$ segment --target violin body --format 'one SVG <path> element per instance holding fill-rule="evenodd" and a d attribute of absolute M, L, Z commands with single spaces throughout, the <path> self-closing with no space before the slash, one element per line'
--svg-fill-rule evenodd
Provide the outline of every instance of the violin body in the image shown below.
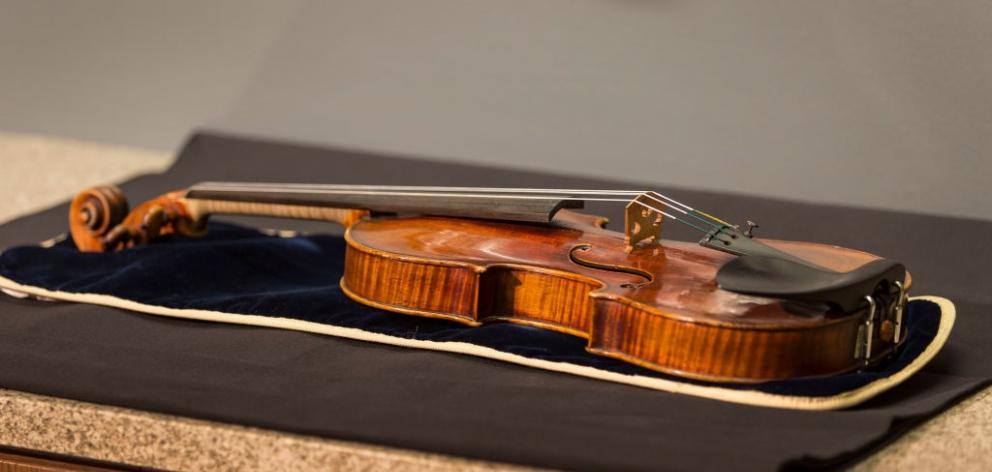
<path fill-rule="evenodd" d="M 371 219 L 358 222 L 347 230 L 346 269 L 340 285 L 348 296 L 360 303 L 399 313 L 452 320 L 472 326 L 497 320 L 539 327 L 587 338 L 588 351 L 675 375 L 708 380 L 753 382 L 763 380 L 837 374 L 863 365 L 853 354 L 864 312 L 840 313 L 821 307 L 790 307 L 777 300 L 733 293 L 719 289 L 714 280 L 718 267 L 733 257 L 688 243 L 668 241 L 647 249 L 625 253 L 623 234 L 603 229 L 604 219 L 562 210 L 550 226 L 476 220 L 428 217 Z M 812 243 L 779 241 L 769 243 L 836 270 L 850 270 L 876 258 L 865 252 Z M 878 356 L 883 356 L 893 346 L 878 338 Z"/>
<path fill-rule="evenodd" d="M 362 208 L 339 208 L 275 200 L 264 202 L 191 198 L 189 193 L 173 192 L 147 202 L 128 214 L 122 195 L 115 189 L 103 187 L 81 192 L 72 205 L 70 224 L 78 248 L 90 251 L 124 249 L 167 233 L 203 234 L 207 215 L 221 213 L 332 220 L 345 226 L 347 249 L 341 289 L 356 302 L 401 314 L 444 319 L 472 326 L 490 322 L 508 322 L 548 329 L 587 339 L 587 351 L 678 376 L 711 381 L 751 382 L 839 374 L 885 359 L 899 345 L 902 336 L 901 317 L 911 277 L 902 271 L 897 277 L 898 294 L 877 311 L 875 299 L 866 297 L 871 304 L 847 311 L 831 304 L 753 295 L 724 289 L 717 282 L 719 269 L 737 256 L 690 243 L 656 239 L 634 246 L 626 234 L 605 229 L 605 218 L 557 208 L 547 223 L 458 217 L 375 215 Z M 754 239 L 756 243 L 841 275 L 880 259 L 862 251 L 814 243 Z M 516 214 L 533 215 L 533 202 Z M 450 211 L 465 211 L 459 204 Z"/>

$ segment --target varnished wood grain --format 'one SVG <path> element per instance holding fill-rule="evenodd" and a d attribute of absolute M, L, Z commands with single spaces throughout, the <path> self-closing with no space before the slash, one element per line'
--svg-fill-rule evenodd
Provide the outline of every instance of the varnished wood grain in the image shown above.
<path fill-rule="evenodd" d="M 328 207 L 231 201 L 181 198 L 180 202 L 185 206 L 185 211 L 193 221 L 199 221 L 214 214 L 232 215 L 268 216 L 273 217 L 316 220 L 334 222 L 346 227 L 368 215 L 368 211 Z"/>
<path fill-rule="evenodd" d="M 862 362 L 854 358 L 858 327 L 864 313 L 836 313 L 823 307 L 796 313 L 777 300 L 737 294 L 718 289 L 714 281 L 717 269 L 732 256 L 687 243 L 670 242 L 625 254 L 623 236 L 601 228 L 595 219 L 563 211 L 552 226 L 476 220 L 422 217 L 362 220 L 347 230 L 348 260 L 342 284 L 351 298 L 363 303 L 403 313 L 452 319 L 470 325 L 499 320 L 553 329 L 588 339 L 588 351 L 677 375 L 710 380 L 753 381 L 834 374 L 855 368 Z M 768 241 L 779 248 L 836 270 L 851 270 L 876 257 L 863 252 L 813 243 Z M 876 352 L 880 356 L 892 348 L 876 338 Z M 594 266 L 575 263 L 577 255 Z"/>

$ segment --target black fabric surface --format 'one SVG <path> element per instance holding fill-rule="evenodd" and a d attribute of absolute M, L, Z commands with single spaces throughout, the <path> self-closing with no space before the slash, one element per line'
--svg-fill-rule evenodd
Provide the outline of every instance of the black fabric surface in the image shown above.
<path fill-rule="evenodd" d="M 70 239 L 47 249 L 36 245 L 11 247 L 0 254 L 0 276 L 25 285 L 66 292 L 104 294 L 149 305 L 180 309 L 197 309 L 239 314 L 281 317 L 355 329 L 409 339 L 474 344 L 530 358 L 581 365 L 615 373 L 653 377 L 694 384 L 778 394 L 816 397 L 831 396 L 852 390 L 902 370 L 924 351 L 937 334 L 941 313 L 938 304 L 923 300 L 911 302 L 906 311 L 907 338 L 897 353 L 871 368 L 833 376 L 784 380 L 759 383 L 718 383 L 679 378 L 585 351 L 585 339 L 532 327 L 506 323 L 492 323 L 474 328 L 450 321 L 398 315 L 350 301 L 336 282 L 344 275 L 345 240 L 341 236 L 315 235 L 284 238 L 263 234 L 251 228 L 212 222 L 208 235 L 201 239 L 169 237 L 161 241 L 120 252 L 86 253 L 78 251 Z"/>
<path fill-rule="evenodd" d="M 721 469 L 832 466 L 851 462 L 987 383 L 992 374 L 992 348 L 984 337 L 992 330 L 988 267 L 992 259 L 989 222 L 815 205 L 703 192 L 660 188 L 682 200 L 740 222 L 746 217 L 761 223 L 763 236 L 826 242 L 862 249 L 905 262 L 914 276 L 915 293 L 945 296 L 956 303 L 959 318 L 947 346 L 927 367 L 900 386 L 854 409 L 830 412 L 807 412 L 743 406 L 619 385 L 466 356 L 385 346 L 291 331 L 170 319 L 89 305 L 49 303 L 0 297 L 0 386 L 21 391 L 308 434 L 499 461 L 576 469 Z M 592 180 L 414 160 L 202 134 L 191 139 L 178 162 L 168 173 L 135 178 L 122 187 L 133 203 L 201 180 L 244 180 L 535 187 L 651 187 Z M 66 230 L 66 204 L 0 226 L 0 247 L 33 243 Z M 337 229 L 322 223 L 239 219 L 256 225 L 332 233 Z M 590 210 L 620 220 L 618 211 L 591 206 Z M 669 227 L 668 237 L 689 236 Z"/>

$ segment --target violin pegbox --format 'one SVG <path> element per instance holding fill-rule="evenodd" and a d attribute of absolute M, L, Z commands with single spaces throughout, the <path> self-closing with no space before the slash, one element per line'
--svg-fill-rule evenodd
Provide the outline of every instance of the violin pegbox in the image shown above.
<path fill-rule="evenodd" d="M 625 208 L 625 251 L 629 253 L 644 248 L 661 244 L 662 225 L 664 214 L 657 209 L 655 199 L 645 193 L 638 196 L 628 203 Z"/>
<path fill-rule="evenodd" d="M 128 204 L 121 190 L 114 186 L 97 186 L 85 190 L 76 195 L 70 206 L 69 221 L 71 235 L 78 249 L 85 252 L 99 252 L 124 248 L 146 243 L 162 235 L 173 233 L 195 236 L 205 232 L 205 221 L 192 219 L 183 201 L 184 191 L 167 193 L 144 203 L 128 213 Z"/>

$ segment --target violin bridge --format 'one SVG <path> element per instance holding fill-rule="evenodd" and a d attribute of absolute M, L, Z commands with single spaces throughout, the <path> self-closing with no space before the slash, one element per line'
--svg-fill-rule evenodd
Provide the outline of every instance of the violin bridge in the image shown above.
<path fill-rule="evenodd" d="M 651 199 L 643 193 L 628 203 L 625 208 L 625 250 L 628 254 L 637 249 L 653 245 L 660 245 L 663 216 L 659 211 L 655 209 Z"/>

